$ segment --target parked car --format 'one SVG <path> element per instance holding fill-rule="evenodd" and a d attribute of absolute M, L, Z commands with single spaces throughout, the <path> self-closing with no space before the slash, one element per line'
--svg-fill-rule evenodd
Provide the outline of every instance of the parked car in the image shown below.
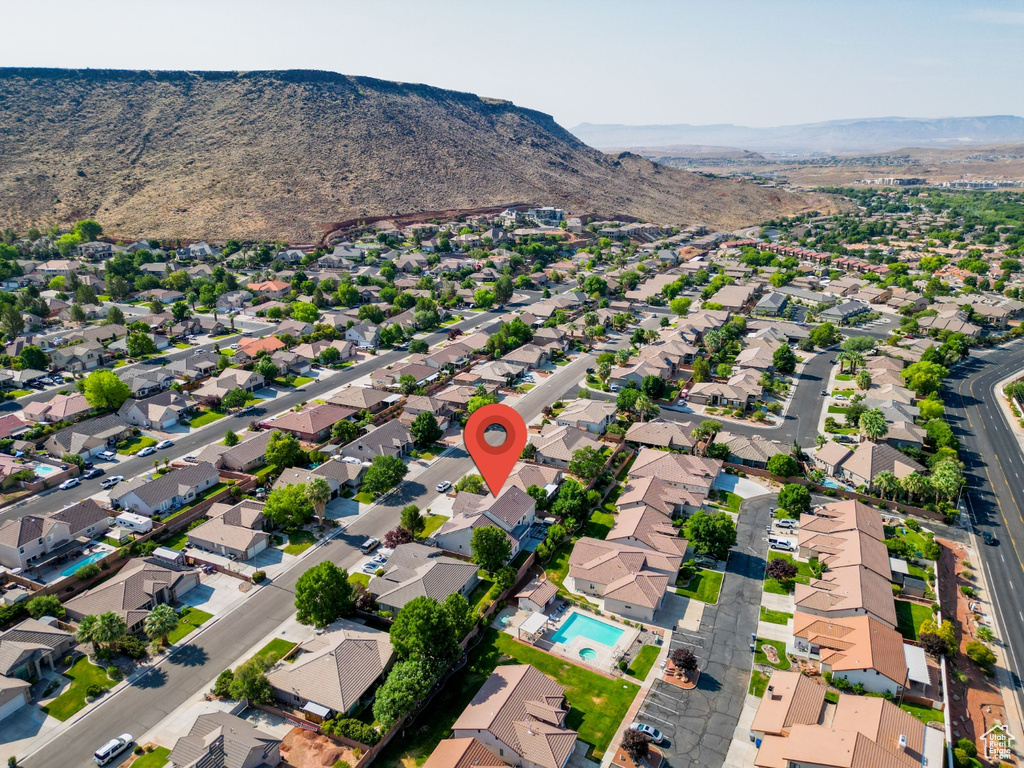
<path fill-rule="evenodd" d="M 112 488 L 120 482 L 124 480 L 124 476 L 117 475 L 115 476 L 111 476 L 107 478 L 101 482 L 101 487 L 105 489 Z"/>
<path fill-rule="evenodd" d="M 256 412 L 256 406 L 252 405 L 248 405 L 240 410 L 237 415 L 244 415 L 251 414 Z"/>
<path fill-rule="evenodd" d="M 158 450 L 160 450 L 168 448 L 173 447 L 174 444 L 172 440 L 167 439 L 158 442 L 155 447 Z"/>
<path fill-rule="evenodd" d="M 133 742 L 133 738 L 131 734 L 125 733 L 107 742 L 94 753 L 94 761 L 101 766 L 105 765 L 130 747 Z"/>
<path fill-rule="evenodd" d="M 793 529 L 797 528 L 797 523 L 795 520 L 788 518 L 784 518 L 775 521 L 775 525 L 780 528 Z"/>
<path fill-rule="evenodd" d="M 840 401 L 844 401 L 848 399 L 847 396 L 840 394 L 836 395 L 835 394 L 835 400 Z"/>
<path fill-rule="evenodd" d="M 368 554 L 380 546 L 380 540 L 375 537 L 370 537 L 362 544 L 360 549 L 363 554 Z"/>
<path fill-rule="evenodd" d="M 371 561 L 367 563 L 362 566 L 361 570 L 365 573 L 373 575 L 382 567 L 380 564 L 375 563 Z"/>
<path fill-rule="evenodd" d="M 80 485 L 81 481 L 77 478 L 71 478 L 66 480 L 59 485 L 59 490 L 68 490 L 76 487 Z"/>
<path fill-rule="evenodd" d="M 824 396 L 828 396 L 828 390 L 821 390 L 821 395 Z"/>
<path fill-rule="evenodd" d="M 102 476 L 106 472 L 101 468 L 92 468 L 85 472 L 82 476 L 83 479 L 93 479 Z"/>
<path fill-rule="evenodd" d="M 445 480 L 438 484 L 436 487 L 437 492 L 443 493 L 448 491 L 452 486 L 452 482 Z"/>
<path fill-rule="evenodd" d="M 116 459 L 116 453 L 113 451 L 105 451 L 99 454 L 99 458 L 106 461 L 112 461 Z"/>
<path fill-rule="evenodd" d="M 156 452 L 156 447 L 152 446 L 148 446 L 141 449 L 137 454 L 137 456 L 142 457 L 146 457 L 152 455 Z"/>
<path fill-rule="evenodd" d="M 634 722 L 628 728 L 646 735 L 654 744 L 661 744 L 664 740 L 664 736 L 657 728 L 641 722 Z"/>
<path fill-rule="evenodd" d="M 371 559 L 370 563 L 382 567 L 388 562 L 388 558 L 382 554 L 379 554 Z"/>
<path fill-rule="evenodd" d="M 184 457 L 184 461 L 191 462 L 196 462 L 197 460 L 197 455 L 195 454 L 190 454 Z"/>

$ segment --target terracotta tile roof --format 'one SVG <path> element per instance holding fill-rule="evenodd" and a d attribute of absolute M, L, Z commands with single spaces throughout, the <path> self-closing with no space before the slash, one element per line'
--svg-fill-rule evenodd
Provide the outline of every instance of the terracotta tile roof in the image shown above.
<path fill-rule="evenodd" d="M 888 579 L 860 565 L 851 565 L 839 568 L 830 569 L 823 574 L 821 579 L 812 579 L 809 584 L 797 584 L 794 597 L 796 609 L 826 617 L 837 616 L 850 612 L 865 613 L 894 628 L 897 622 L 891 584 Z"/>
<path fill-rule="evenodd" d="M 272 424 L 276 428 L 314 435 L 355 414 L 356 410 L 352 408 L 326 403 L 314 405 L 298 412 L 290 412 L 273 420 Z"/>
<path fill-rule="evenodd" d="M 507 764 L 494 755 L 487 747 L 473 737 L 467 738 L 450 738 L 441 741 L 421 768 L 507 768 Z"/>
<path fill-rule="evenodd" d="M 861 531 L 880 541 L 884 541 L 885 537 L 884 529 L 880 512 L 859 501 L 853 500 L 844 500 L 815 507 L 810 514 L 802 514 L 800 520 L 801 530 L 833 534 L 846 531 Z"/>
<path fill-rule="evenodd" d="M 693 491 L 700 489 L 705 495 L 722 469 L 723 462 L 719 460 L 665 452 L 648 448 L 642 448 L 630 470 L 629 477 L 658 477 L 668 482 L 684 486 Z"/>
<path fill-rule="evenodd" d="M 808 530 L 799 530 L 799 546 L 814 554 L 831 569 L 835 569 L 851 565 L 862 565 L 888 580 L 892 578 L 888 550 L 884 543 L 861 531 L 843 531 L 833 534 L 819 533 Z"/>
<path fill-rule="evenodd" d="M 899 685 L 906 685 L 908 673 L 901 635 L 895 630 L 868 616 L 856 616 L 830 620 L 798 611 L 794 615 L 794 636 L 820 646 L 821 660 L 835 671 L 875 670 Z"/>
<path fill-rule="evenodd" d="M 750 729 L 765 734 L 782 735 L 788 733 L 791 727 L 798 724 L 816 724 L 820 722 L 824 708 L 826 687 L 798 672 L 778 670 L 772 673 L 769 683 L 770 691 L 766 691 L 759 705 Z"/>
<path fill-rule="evenodd" d="M 557 594 L 558 588 L 556 584 L 550 580 L 534 577 L 520 592 L 516 594 L 515 598 L 526 598 L 540 605 L 544 605 Z"/>
<path fill-rule="evenodd" d="M 636 422 L 631 425 L 624 438 L 628 441 L 653 446 L 683 449 L 691 449 L 695 443 L 690 435 L 697 422 L 680 423 L 667 421 L 662 419 L 654 419 L 646 422 Z"/>

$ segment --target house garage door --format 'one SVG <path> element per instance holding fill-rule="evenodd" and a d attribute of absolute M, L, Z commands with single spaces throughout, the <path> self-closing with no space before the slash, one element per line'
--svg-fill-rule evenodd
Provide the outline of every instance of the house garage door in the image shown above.
<path fill-rule="evenodd" d="M 0 706 L 0 721 L 11 715 L 27 703 L 27 698 L 26 694 L 23 690 L 16 698 Z"/>

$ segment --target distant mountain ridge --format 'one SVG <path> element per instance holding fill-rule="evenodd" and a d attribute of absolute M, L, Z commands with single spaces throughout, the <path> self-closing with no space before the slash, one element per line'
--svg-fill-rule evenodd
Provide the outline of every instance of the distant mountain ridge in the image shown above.
<path fill-rule="evenodd" d="M 1024 118 L 1006 115 L 994 116 L 931 119 L 894 117 L 826 121 L 819 123 L 759 128 L 731 125 L 619 125 L 583 123 L 571 129 L 572 133 L 590 145 L 600 148 L 650 148 L 677 145 L 708 145 L 760 152 L 797 154 L 883 152 L 908 147 L 945 147 L 1005 144 L 1024 141 Z"/>
<path fill-rule="evenodd" d="M 98 70 L 0 69 L 0 223 L 17 229 L 95 217 L 113 237 L 265 239 L 312 242 L 331 230 L 333 223 L 365 217 L 528 203 L 557 205 L 568 210 L 730 228 L 804 210 L 829 210 L 831 200 L 695 174 L 651 163 L 634 154 L 608 155 L 587 146 L 547 115 L 504 101 L 430 87 L 315 71 L 216 72 L 161 72 Z"/>

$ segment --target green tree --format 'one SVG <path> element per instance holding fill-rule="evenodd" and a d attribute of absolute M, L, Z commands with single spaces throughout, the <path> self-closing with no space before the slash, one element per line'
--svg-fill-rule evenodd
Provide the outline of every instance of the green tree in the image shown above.
<path fill-rule="evenodd" d="M 920 411 L 919 415 L 922 423 L 927 423 L 933 419 L 941 419 L 944 414 L 944 404 L 939 400 L 933 400 L 929 398 L 919 400 L 916 404 Z"/>
<path fill-rule="evenodd" d="M 899 481 L 893 472 L 886 470 L 881 472 L 873 478 L 873 486 L 883 500 L 894 496 L 899 489 Z"/>
<path fill-rule="evenodd" d="M 413 534 L 415 536 L 424 530 L 426 526 L 426 519 L 421 515 L 419 507 L 414 504 L 410 504 L 403 508 L 400 514 L 401 527 Z"/>
<path fill-rule="evenodd" d="M 310 520 L 315 512 L 305 493 L 305 485 L 300 483 L 285 486 L 272 490 L 265 501 L 264 514 L 278 527 L 287 529 L 300 527 Z"/>
<path fill-rule="evenodd" d="M 25 327 L 24 319 L 20 311 L 12 304 L 5 304 L 0 312 L 0 328 L 12 339 L 22 334 Z"/>
<path fill-rule="evenodd" d="M 74 231 L 82 243 L 95 241 L 101 235 L 103 230 L 101 225 L 94 220 L 86 219 L 78 222 L 75 226 Z"/>
<path fill-rule="evenodd" d="M 71 306 L 69 313 L 70 321 L 77 323 L 82 323 L 86 322 L 87 318 L 83 308 L 80 304 L 76 303 Z"/>
<path fill-rule="evenodd" d="M 125 317 L 123 312 L 118 306 L 111 306 L 109 307 L 105 323 L 108 325 L 125 325 Z"/>
<path fill-rule="evenodd" d="M 438 441 L 443 435 L 443 431 L 440 427 L 433 413 L 429 411 L 423 411 L 415 417 L 410 427 L 410 432 L 415 439 L 417 444 L 421 446 L 428 446 Z"/>
<path fill-rule="evenodd" d="M 396 664 L 376 693 L 373 705 L 373 716 L 385 729 L 389 729 L 405 715 L 413 710 L 417 704 L 427 696 L 437 679 L 437 666 L 429 661 L 422 659 L 410 659 Z"/>
<path fill-rule="evenodd" d="M 265 453 L 266 463 L 281 468 L 286 468 L 304 465 L 308 459 L 305 451 L 303 451 L 297 438 L 293 435 L 276 430 L 269 438 Z"/>
<path fill-rule="evenodd" d="M 342 420 L 333 425 L 332 430 L 332 437 L 339 440 L 341 445 L 350 442 L 358 437 L 360 432 L 358 426 L 350 421 Z"/>
<path fill-rule="evenodd" d="M 119 615 L 112 610 L 98 616 L 93 637 L 94 642 L 110 647 L 127 634 L 127 626 L 125 620 Z"/>
<path fill-rule="evenodd" d="M 375 456 L 371 465 L 366 471 L 363 484 L 363 490 L 376 498 L 393 489 L 403 480 L 408 470 L 404 462 L 397 456 Z"/>
<path fill-rule="evenodd" d="M 277 378 L 280 372 L 279 368 L 269 356 L 263 356 L 254 365 L 253 370 L 263 376 L 266 381 L 271 382 Z"/>
<path fill-rule="evenodd" d="M 469 416 L 481 407 L 498 402 L 498 398 L 492 394 L 488 394 L 484 395 L 476 395 L 468 399 L 466 411 Z"/>
<path fill-rule="evenodd" d="M 922 361 L 913 364 L 904 369 L 901 374 L 907 387 L 920 397 L 924 397 L 930 394 L 938 392 L 941 387 L 942 381 L 948 374 L 948 369 L 936 363 Z"/>
<path fill-rule="evenodd" d="M 324 561 L 306 570 L 298 579 L 295 586 L 295 603 L 298 622 L 322 628 L 351 613 L 354 607 L 353 598 L 353 586 L 348 580 L 348 571 L 338 568 L 332 561 Z"/>
<path fill-rule="evenodd" d="M 27 345 L 20 352 L 19 357 L 23 368 L 47 371 L 49 363 L 47 355 L 37 346 L 33 345 Z"/>
<path fill-rule="evenodd" d="M 859 371 L 856 378 L 857 387 L 862 390 L 867 390 L 871 387 L 872 379 L 870 372 L 864 368 L 863 370 Z"/>
<path fill-rule="evenodd" d="M 133 332 L 128 334 L 126 342 L 128 355 L 133 358 L 139 359 L 157 352 L 155 343 L 149 334 L 140 332 Z"/>
<path fill-rule="evenodd" d="M 226 446 L 231 447 L 235 446 L 240 442 L 240 438 L 236 433 L 231 430 L 228 430 L 225 435 L 224 441 L 223 441 Z"/>
<path fill-rule="evenodd" d="M 704 357 L 695 357 L 692 368 L 692 379 L 694 383 L 701 383 L 709 381 L 711 376 L 709 363 Z"/>
<path fill-rule="evenodd" d="M 965 482 L 959 463 L 953 460 L 947 460 L 936 465 L 932 471 L 931 482 L 937 496 L 942 496 L 948 501 L 952 501 L 959 493 Z"/>
<path fill-rule="evenodd" d="M 62 618 L 65 614 L 65 610 L 57 596 L 53 595 L 43 595 L 32 599 L 27 603 L 26 607 L 29 613 L 33 618 L 38 619 L 44 616 L 50 616 L 56 618 Z"/>
<path fill-rule="evenodd" d="M 513 282 L 510 276 L 502 276 L 496 282 L 494 286 L 494 302 L 500 306 L 508 302 L 513 297 Z"/>
<path fill-rule="evenodd" d="M 991 668 L 996 662 L 996 657 L 993 651 L 979 641 L 973 640 L 968 642 L 965 647 L 966 655 L 979 666 L 985 669 Z"/>
<path fill-rule="evenodd" d="M 222 405 L 226 408 L 241 408 L 245 406 L 249 399 L 250 395 L 247 391 L 241 388 L 235 388 L 228 392 L 222 399 Z"/>
<path fill-rule="evenodd" d="M 426 354 L 429 350 L 429 344 L 424 340 L 418 339 L 410 342 L 409 349 L 410 353 L 415 354 Z"/>
<path fill-rule="evenodd" d="M 771 474 L 776 477 L 792 477 L 799 476 L 800 472 L 800 468 L 798 463 L 792 456 L 780 453 L 769 458 L 766 467 Z"/>
<path fill-rule="evenodd" d="M 153 607 L 147 614 L 144 620 L 144 630 L 147 636 L 152 640 L 160 639 L 163 645 L 168 645 L 168 636 L 179 626 L 179 617 L 172 606 L 168 604 L 160 604 Z"/>
<path fill-rule="evenodd" d="M 857 353 L 862 354 L 875 348 L 876 341 L 871 337 L 867 336 L 851 336 L 842 341 L 841 348 L 848 353 Z"/>
<path fill-rule="evenodd" d="M 451 594 L 442 602 L 441 607 L 454 633 L 456 638 L 462 638 L 472 629 L 474 622 L 474 616 L 466 598 L 461 594 L 457 592 Z"/>
<path fill-rule="evenodd" d="M 795 518 L 801 514 L 809 511 L 811 507 L 811 495 L 808 489 L 802 485 L 793 483 L 784 485 L 778 495 L 778 502 L 781 509 L 785 510 L 788 516 Z"/>
<path fill-rule="evenodd" d="M 291 307 L 291 317 L 297 321 L 312 324 L 320 317 L 320 312 L 313 304 L 304 302 L 295 302 Z"/>
<path fill-rule="evenodd" d="M 719 560 L 725 560 L 729 550 L 736 542 L 736 527 L 729 515 L 724 512 L 718 512 L 712 515 L 703 510 L 699 510 L 690 516 L 686 530 L 687 537 L 697 553 L 709 555 Z"/>
<path fill-rule="evenodd" d="M 172 306 L 172 316 L 176 322 L 181 322 L 192 315 L 192 311 L 189 305 L 184 301 L 177 301 Z"/>
<path fill-rule="evenodd" d="M 925 424 L 926 436 L 926 442 L 931 446 L 937 449 L 947 447 L 955 449 L 959 448 L 959 440 L 946 422 L 940 419 L 933 419 Z"/>
<path fill-rule="evenodd" d="M 240 665 L 234 672 L 229 691 L 232 698 L 238 700 L 247 699 L 254 704 L 267 704 L 274 700 L 273 691 L 262 667 L 259 657 L 254 657 Z"/>
<path fill-rule="evenodd" d="M 600 450 L 586 445 L 585 447 L 575 450 L 569 463 L 569 471 L 573 474 L 588 479 L 593 479 L 600 473 L 604 466 L 605 459 Z"/>
<path fill-rule="evenodd" d="M 479 495 L 484 492 L 484 485 L 483 478 L 477 474 L 469 474 L 460 479 L 456 484 L 455 489 L 459 492 L 465 492 Z"/>
<path fill-rule="evenodd" d="M 643 378 L 641 385 L 641 389 L 651 400 L 661 398 L 664 392 L 665 382 L 657 376 L 653 375 L 648 375 Z"/>
<path fill-rule="evenodd" d="M 849 406 L 845 410 L 845 422 L 847 427 L 854 428 L 859 427 L 859 422 L 861 417 L 867 410 L 866 406 L 860 402 L 851 402 Z"/>
<path fill-rule="evenodd" d="M 685 297 L 679 297 L 672 300 L 669 305 L 672 312 L 680 317 L 684 317 L 687 315 L 693 299 Z"/>
<path fill-rule="evenodd" d="M 798 361 L 797 357 L 791 348 L 786 345 L 782 345 L 773 352 L 773 364 L 778 372 L 786 375 L 794 373 Z"/>
<path fill-rule="evenodd" d="M 305 497 L 312 507 L 321 527 L 323 526 L 326 506 L 331 496 L 331 488 L 327 481 L 322 477 L 313 477 L 305 488 Z"/>
<path fill-rule="evenodd" d="M 120 407 L 130 395 L 130 388 L 113 371 L 105 370 L 96 370 L 84 379 L 78 382 L 79 387 L 91 407 L 102 410 L 114 410 Z"/>
<path fill-rule="evenodd" d="M 399 660 L 418 658 L 430 660 L 442 667 L 446 667 L 460 656 L 459 637 L 449 618 L 448 614 L 437 601 L 430 597 L 422 596 L 413 599 L 400 610 L 390 630 L 391 644 Z"/>
<path fill-rule="evenodd" d="M 888 431 L 888 424 L 883 413 L 880 409 L 868 409 L 860 416 L 859 423 L 861 431 L 870 441 L 875 442 L 885 436 Z"/>
<path fill-rule="evenodd" d="M 94 647 L 98 645 L 96 635 L 98 623 L 98 616 L 94 615 L 86 615 L 81 620 L 75 633 L 75 638 L 78 643 L 93 643 Z"/>
<path fill-rule="evenodd" d="M 841 333 L 835 325 L 829 322 L 825 322 L 811 330 L 809 337 L 816 346 L 824 348 L 836 343 L 841 337 Z"/>
<path fill-rule="evenodd" d="M 487 572 L 494 573 L 508 561 L 511 555 L 511 544 L 507 535 L 503 530 L 495 526 L 484 526 L 473 529 L 471 540 L 471 548 L 474 562 Z"/>
<path fill-rule="evenodd" d="M 485 288 L 479 288 L 474 293 L 474 306 L 478 308 L 485 309 L 490 308 L 493 303 L 495 298 L 493 292 Z"/>
<path fill-rule="evenodd" d="M 583 522 L 588 516 L 592 506 L 589 495 L 582 485 L 573 478 L 566 478 L 560 486 L 552 510 L 556 516 L 568 518 L 578 524 Z"/>

